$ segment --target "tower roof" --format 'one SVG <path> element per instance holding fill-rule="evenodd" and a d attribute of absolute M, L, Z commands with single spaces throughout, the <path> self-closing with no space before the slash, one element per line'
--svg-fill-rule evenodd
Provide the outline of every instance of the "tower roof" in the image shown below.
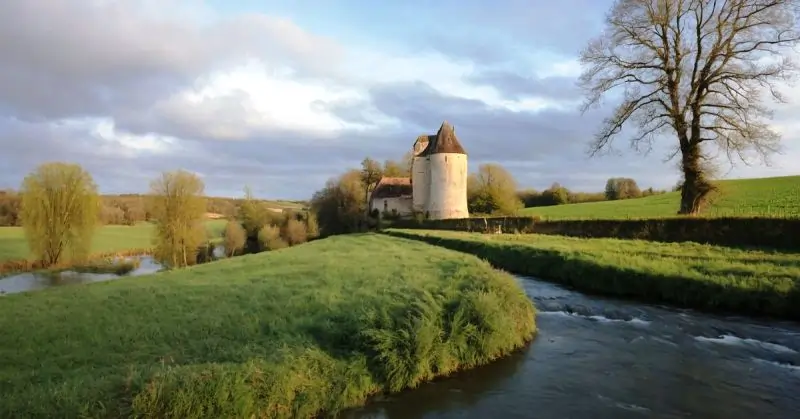
<path fill-rule="evenodd" d="M 456 137 L 453 126 L 446 121 L 444 121 L 435 136 L 428 136 L 429 141 L 425 150 L 420 155 L 425 156 L 435 154 L 447 153 L 462 154 L 466 154 L 464 149 Z"/>
<path fill-rule="evenodd" d="M 436 135 L 427 135 L 423 134 L 423 135 L 418 136 L 416 140 L 412 149 L 413 155 L 414 157 L 423 156 L 429 144 L 432 142 Z"/>

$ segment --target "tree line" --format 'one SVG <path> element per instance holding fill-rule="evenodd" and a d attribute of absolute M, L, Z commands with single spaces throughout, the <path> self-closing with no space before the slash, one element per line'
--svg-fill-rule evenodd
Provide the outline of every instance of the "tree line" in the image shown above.
<path fill-rule="evenodd" d="M 513 215 L 522 208 L 638 198 L 667 192 L 650 188 L 641 190 L 634 179 L 621 177 L 608 179 L 604 191 L 593 193 L 571 191 L 557 182 L 541 192 L 530 189 L 520 189 L 513 175 L 499 164 L 484 164 L 468 176 L 468 210 L 475 215 Z M 387 160 L 383 163 L 368 157 L 361 162 L 361 167 L 347 169 L 341 174 L 328 180 L 323 188 L 314 193 L 310 202 L 310 209 L 317 215 L 320 231 L 323 236 L 361 231 L 374 227 L 376 217 L 367 213 L 369 196 L 382 177 L 410 177 L 411 159 L 410 152 L 399 161 Z"/>
<path fill-rule="evenodd" d="M 150 220 L 152 216 L 147 206 L 147 194 L 120 194 L 118 195 L 100 195 L 100 208 L 98 216 L 100 223 L 104 225 L 133 225 Z M 21 226 L 20 214 L 20 207 L 21 197 L 18 191 L 9 189 L 0 191 L 0 226 Z M 206 210 L 209 214 L 228 219 L 237 217 L 240 206 L 244 203 L 244 198 L 213 197 L 206 197 Z M 266 206 L 277 208 L 282 206 L 282 202 L 275 202 L 264 200 L 257 200 Z M 299 201 L 287 201 L 285 202 L 301 208 L 307 206 L 307 202 Z"/>
<path fill-rule="evenodd" d="M 24 178 L 19 193 L 0 193 L 0 213 L 8 223 L 22 226 L 32 256 L 46 267 L 58 264 L 66 259 L 78 263 L 88 257 L 96 228 L 100 225 L 104 207 L 92 176 L 79 165 L 66 163 L 48 163 L 40 166 Z M 124 196 L 125 206 L 116 208 L 122 212 L 121 219 L 136 214 L 154 225 L 154 258 L 166 267 L 181 267 L 210 260 L 214 246 L 206 228 L 207 213 L 210 206 L 204 193 L 205 185 L 197 175 L 183 170 L 163 173 L 151 182 L 149 194 Z M 254 199 L 248 189 L 245 197 L 231 210 L 233 215 L 225 227 L 222 239 L 228 256 L 277 249 L 302 243 L 318 236 L 316 217 L 305 211 L 284 211 L 279 213 L 267 202 Z M 141 206 L 129 206 L 133 201 Z"/>

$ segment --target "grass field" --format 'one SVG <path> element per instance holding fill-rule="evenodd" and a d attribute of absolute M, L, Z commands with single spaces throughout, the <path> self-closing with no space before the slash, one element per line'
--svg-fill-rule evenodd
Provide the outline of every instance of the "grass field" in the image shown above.
<path fill-rule="evenodd" d="M 1 297 L 0 311 L 0 417 L 148 417 L 171 418 L 210 417 L 312 417 L 319 411 L 331 412 L 364 403 L 368 395 L 411 387 L 432 377 L 483 364 L 524 345 L 535 333 L 534 307 L 514 279 L 474 257 L 414 241 L 373 234 L 334 237 L 276 251 L 243 256 L 152 275 L 84 285 L 75 285 Z"/>
<path fill-rule="evenodd" d="M 127 226 L 111 225 L 99 227 L 92 244 L 92 253 L 105 253 L 135 249 L 143 249 L 152 247 L 153 225 L 148 223 L 141 223 L 134 226 Z M 11 260 L 23 260 L 29 258 L 29 252 L 23 229 L 19 227 L 0 227 L 0 262 Z M 219 237 L 227 220 L 208 220 L 206 224 L 210 237 Z"/>
<path fill-rule="evenodd" d="M 418 239 L 474 254 L 503 269 L 520 274 L 535 276 L 569 285 L 583 291 L 677 305 L 692 308 L 800 319 L 800 254 L 736 249 L 690 243 L 663 243 L 632 240 L 604 239 L 585 239 L 546 235 L 497 235 L 425 230 L 387 230 L 389 234 Z"/>
<path fill-rule="evenodd" d="M 718 181 L 720 193 L 713 203 L 703 215 L 712 217 L 731 216 L 756 216 L 793 217 L 800 216 L 800 176 Z M 666 194 L 636 199 L 572 204 L 547 207 L 539 207 L 527 208 L 522 211 L 522 215 L 537 215 L 545 219 L 609 219 L 632 218 L 659 218 L 676 216 L 679 206 L 680 192 L 671 192 Z"/>

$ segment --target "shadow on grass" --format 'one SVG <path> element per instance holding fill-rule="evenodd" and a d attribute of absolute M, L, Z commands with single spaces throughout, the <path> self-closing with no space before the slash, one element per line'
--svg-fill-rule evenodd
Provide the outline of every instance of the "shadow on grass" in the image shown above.
<path fill-rule="evenodd" d="M 482 242 L 478 240 L 446 238 L 418 235 L 395 231 L 390 231 L 385 234 L 416 240 L 475 255 L 486 260 L 494 266 L 519 275 L 532 276 L 569 286 L 579 291 L 600 295 L 628 298 L 651 303 L 666 303 L 682 307 L 720 313 L 732 313 L 800 320 L 800 287 L 797 279 L 789 292 L 781 292 L 771 288 L 747 288 L 732 282 L 724 282 L 711 278 L 704 280 L 677 275 L 662 274 L 655 272 L 644 272 L 623 266 L 611 266 L 602 264 L 579 252 L 561 252 L 506 242 Z"/>

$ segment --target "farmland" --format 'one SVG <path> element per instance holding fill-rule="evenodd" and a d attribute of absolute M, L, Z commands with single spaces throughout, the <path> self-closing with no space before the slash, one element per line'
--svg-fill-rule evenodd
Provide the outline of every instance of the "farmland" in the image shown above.
<path fill-rule="evenodd" d="M 780 177 L 717 181 L 719 192 L 703 215 L 710 217 L 721 217 L 728 216 L 739 217 L 756 216 L 779 217 L 800 217 L 800 176 Z M 671 192 L 665 194 L 650 196 L 645 198 L 560 205 L 556 206 L 527 208 L 522 211 L 522 215 L 537 215 L 547 220 L 570 219 L 597 219 L 654 218 L 675 217 L 679 206 L 680 192 Z"/>
<path fill-rule="evenodd" d="M 455 371 L 487 363 L 524 345 L 535 333 L 534 308 L 512 276 L 497 271 L 475 257 L 418 242 L 373 234 L 334 237 L 280 250 L 232 258 L 178 270 L 108 282 L 47 289 L 30 293 L 4 296 L 0 309 L 0 394 L 0 417 L 77 417 L 315 417 L 321 411 L 333 412 L 364 403 L 368 396 L 385 391 L 395 392 Z"/>
<path fill-rule="evenodd" d="M 136 249 L 143 249 L 153 247 L 153 225 L 149 223 L 140 223 L 132 226 L 109 225 L 98 227 L 92 245 L 91 253 L 106 253 Z M 11 260 L 20 260 L 29 258 L 29 252 L 23 229 L 19 227 L 0 227 L 0 262 Z M 226 221 L 222 219 L 206 220 L 206 226 L 210 237 L 219 237 Z"/>

